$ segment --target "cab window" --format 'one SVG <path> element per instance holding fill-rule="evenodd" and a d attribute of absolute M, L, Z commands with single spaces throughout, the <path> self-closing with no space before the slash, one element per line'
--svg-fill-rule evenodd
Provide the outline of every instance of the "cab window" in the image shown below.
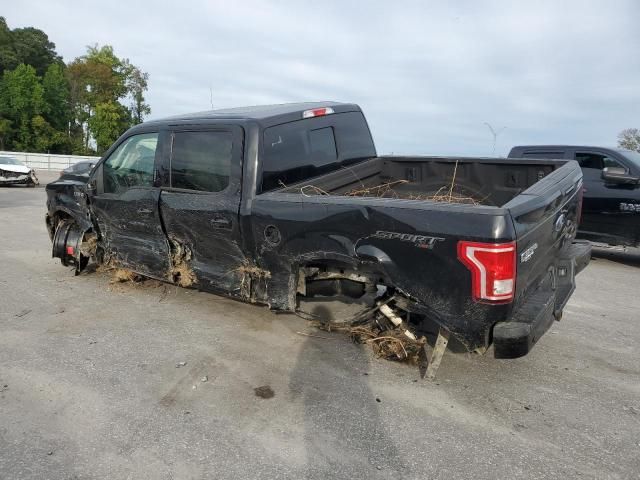
<path fill-rule="evenodd" d="M 522 158 L 550 159 L 564 159 L 564 152 L 558 151 L 527 151 L 522 154 Z"/>
<path fill-rule="evenodd" d="M 104 193 L 119 193 L 134 187 L 151 187 L 153 183 L 155 154 L 158 140 L 158 133 L 146 133 L 132 136 L 125 140 L 103 163 Z"/>
<path fill-rule="evenodd" d="M 606 167 L 611 167 L 626 168 L 616 160 L 604 154 L 585 152 L 576 152 L 575 157 L 581 168 L 590 169 L 601 170 Z"/>
<path fill-rule="evenodd" d="M 172 188 L 184 189 L 208 192 L 219 192 L 225 190 L 229 183 L 232 156 L 233 136 L 230 132 L 192 131 L 174 132 L 171 151 L 171 164 L 170 183 Z"/>

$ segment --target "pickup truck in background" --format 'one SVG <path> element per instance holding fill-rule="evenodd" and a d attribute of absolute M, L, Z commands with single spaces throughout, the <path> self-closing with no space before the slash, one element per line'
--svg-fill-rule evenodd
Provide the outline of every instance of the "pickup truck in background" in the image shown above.
<path fill-rule="evenodd" d="M 147 122 L 130 129 L 104 154 L 86 181 L 65 179 L 47 184 L 47 225 L 53 244 L 53 256 L 81 271 L 91 261 L 124 267 L 145 276 L 266 305 L 275 310 L 296 312 L 300 299 L 318 297 L 367 299 L 370 308 L 383 310 L 396 323 L 417 330 L 430 325 L 455 337 L 467 350 L 483 352 L 493 343 L 496 358 L 515 358 L 526 354 L 562 312 L 575 286 L 574 276 L 590 261 L 590 245 L 575 241 L 583 185 L 582 173 L 576 161 L 534 158 L 526 160 L 400 156 L 378 156 L 366 121 L 358 105 L 324 102 L 218 110 Z"/>
<path fill-rule="evenodd" d="M 612 245 L 640 247 L 640 153 L 624 149 L 584 146 L 550 145 L 539 145 L 535 146 L 514 146 L 509 154 L 509 158 L 528 160 L 536 158 L 576 160 L 582 169 L 584 180 L 584 193 L 581 219 L 577 237 Z"/>

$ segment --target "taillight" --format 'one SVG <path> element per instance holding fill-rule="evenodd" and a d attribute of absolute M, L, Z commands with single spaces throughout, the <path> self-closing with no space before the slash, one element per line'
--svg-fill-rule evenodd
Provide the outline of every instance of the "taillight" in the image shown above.
<path fill-rule="evenodd" d="M 335 113 L 333 109 L 329 107 L 322 107 L 324 108 L 319 108 L 307 110 L 303 112 L 303 117 L 304 119 L 322 116 Z"/>
<path fill-rule="evenodd" d="M 458 259 L 471 271 L 472 281 L 472 294 L 475 301 L 490 303 L 507 303 L 513 300 L 515 289 L 516 265 L 516 242 L 502 243 L 487 243 L 458 241 Z"/>

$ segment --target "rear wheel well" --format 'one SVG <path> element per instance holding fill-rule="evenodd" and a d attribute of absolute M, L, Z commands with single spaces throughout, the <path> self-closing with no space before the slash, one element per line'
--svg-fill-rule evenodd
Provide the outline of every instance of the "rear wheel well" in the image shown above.
<path fill-rule="evenodd" d="M 355 265 L 344 262 L 320 260 L 307 262 L 298 268 L 297 294 L 304 296 L 344 296 L 356 298 L 375 291 L 378 285 L 386 285 L 385 275 L 369 265 Z"/>

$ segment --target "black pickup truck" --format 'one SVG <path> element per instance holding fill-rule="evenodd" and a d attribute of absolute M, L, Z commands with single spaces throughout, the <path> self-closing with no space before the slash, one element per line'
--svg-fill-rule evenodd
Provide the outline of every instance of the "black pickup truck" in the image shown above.
<path fill-rule="evenodd" d="M 588 146 L 568 145 L 534 145 L 513 147 L 509 154 L 509 158 L 520 158 L 528 160 L 532 158 L 551 158 L 576 160 L 582 169 L 584 178 L 582 218 L 579 224 L 578 237 L 601 243 L 636 247 L 640 246 L 640 153 L 624 149 Z"/>
<path fill-rule="evenodd" d="M 575 286 L 574 277 L 590 260 L 589 244 L 574 242 L 581 201 L 582 173 L 576 161 L 537 159 L 513 161 L 508 159 L 378 156 L 366 121 L 358 105 L 327 102 L 241 108 L 198 113 L 144 123 L 127 131 L 97 163 L 87 181 L 64 179 L 48 184 L 46 222 L 53 244 L 53 256 L 81 271 L 92 258 L 99 263 L 118 265 L 146 276 L 271 306 L 274 310 L 295 311 L 301 298 L 314 296 L 367 297 L 413 326 L 429 322 L 459 340 L 469 351 L 484 352 L 493 342 L 497 358 L 524 356 L 555 320 L 559 318 Z"/>

